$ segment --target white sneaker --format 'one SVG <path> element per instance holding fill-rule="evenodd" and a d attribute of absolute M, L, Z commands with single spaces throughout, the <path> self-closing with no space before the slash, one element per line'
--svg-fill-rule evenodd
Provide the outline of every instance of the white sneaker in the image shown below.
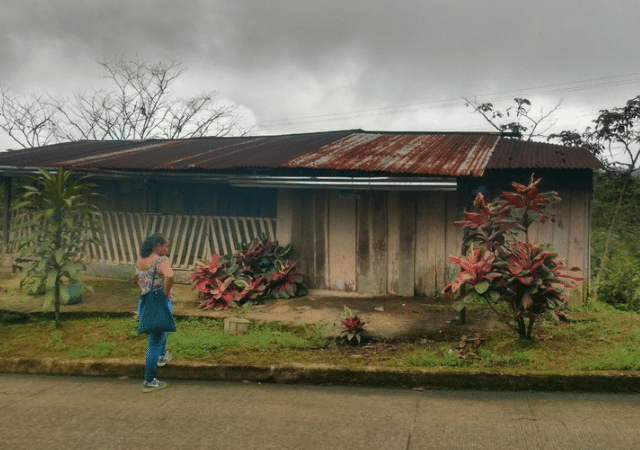
<path fill-rule="evenodd" d="M 154 378 L 155 379 L 151 382 L 144 381 L 143 384 L 142 392 L 145 393 L 154 391 L 162 389 L 166 387 L 168 385 L 164 382 L 162 382 Z"/>
<path fill-rule="evenodd" d="M 172 358 L 171 354 L 168 352 L 166 352 L 166 353 L 158 358 L 158 362 L 157 365 L 160 366 L 165 366 Z"/>

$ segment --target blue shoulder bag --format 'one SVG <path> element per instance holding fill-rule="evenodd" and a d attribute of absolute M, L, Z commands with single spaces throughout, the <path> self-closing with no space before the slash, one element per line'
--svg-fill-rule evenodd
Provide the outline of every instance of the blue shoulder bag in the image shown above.
<path fill-rule="evenodd" d="M 164 289 L 154 290 L 154 285 L 157 266 L 157 260 L 154 266 L 154 271 L 151 286 L 151 290 L 145 294 L 141 295 L 141 299 L 139 315 L 138 332 L 140 334 L 144 333 L 163 332 L 176 332 L 176 327 L 174 318 L 169 308 L 167 299 L 164 293 Z"/>

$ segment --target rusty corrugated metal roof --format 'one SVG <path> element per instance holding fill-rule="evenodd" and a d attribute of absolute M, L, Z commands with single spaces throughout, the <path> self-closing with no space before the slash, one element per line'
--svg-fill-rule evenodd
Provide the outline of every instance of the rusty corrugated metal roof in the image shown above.
<path fill-rule="evenodd" d="M 60 166 L 86 170 L 181 171 L 197 170 L 210 171 L 250 168 L 316 169 L 338 171 L 380 172 L 429 176 L 482 176 L 486 169 L 519 168 L 600 168 L 600 162 L 584 149 L 510 139 L 494 133 L 421 133 L 367 132 L 358 130 L 273 136 L 235 137 L 136 141 L 78 141 L 0 153 L 0 173 L 13 168 L 37 167 L 50 168 Z"/>
<path fill-rule="evenodd" d="M 124 141 L 78 141 L 0 153 L 0 166 L 58 167 L 57 166 L 98 169 L 166 170 L 187 170 L 191 169 L 216 170 L 244 167 L 278 167 L 296 157 L 352 133 L 352 131 L 339 131 L 335 132 L 311 133 L 290 135 L 218 138 L 202 138 L 170 140 Z"/>
<path fill-rule="evenodd" d="M 568 147 L 552 144 L 511 139 L 501 139 L 494 151 L 487 165 L 487 169 L 534 168 L 549 168 L 588 169 L 603 168 L 602 164 L 595 156 L 585 149 L 576 147 Z"/>
<path fill-rule="evenodd" d="M 448 176 L 481 176 L 494 148 L 500 137 L 494 134 L 475 134 L 417 133 L 372 133 L 358 132 L 330 143 L 314 151 L 298 157 L 283 166 L 291 168 L 295 167 L 318 169 L 377 171 L 395 173 Z"/>

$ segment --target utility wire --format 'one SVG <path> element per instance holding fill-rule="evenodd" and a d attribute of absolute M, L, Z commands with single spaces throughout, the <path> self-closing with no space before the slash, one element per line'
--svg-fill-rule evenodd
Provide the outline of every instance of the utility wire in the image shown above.
<path fill-rule="evenodd" d="M 299 117 L 295 118 L 266 120 L 260 123 L 260 127 L 268 127 L 294 125 L 352 119 L 417 111 L 436 110 L 460 106 L 461 98 L 451 98 L 433 101 L 367 109 L 341 113 L 332 113 Z M 486 98 L 495 101 L 507 100 L 519 93 L 538 94 L 556 94 L 584 90 L 640 83 L 640 73 L 627 74 L 597 78 L 518 89 L 465 97 L 472 98 Z"/>

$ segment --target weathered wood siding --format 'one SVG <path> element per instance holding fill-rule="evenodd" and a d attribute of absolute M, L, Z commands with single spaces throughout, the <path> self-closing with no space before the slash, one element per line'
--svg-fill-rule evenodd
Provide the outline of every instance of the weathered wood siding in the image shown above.
<path fill-rule="evenodd" d="M 383 191 L 363 191 L 360 195 L 356 210 L 356 291 L 374 294 L 382 294 L 387 292 L 388 260 L 388 224 L 387 193 Z"/>
<path fill-rule="evenodd" d="M 200 214 L 146 214 L 134 212 L 104 210 L 103 217 L 106 232 L 103 238 L 105 245 L 91 249 L 98 262 L 109 265 L 133 265 L 142 239 L 151 232 L 162 231 L 171 239 L 170 254 L 177 269 L 190 270 L 198 259 L 208 259 L 212 253 L 232 253 L 237 242 L 247 242 L 262 232 L 284 244 L 293 243 L 292 259 L 299 261 L 309 287 L 377 294 L 418 295 L 432 295 L 457 276 L 459 269 L 448 257 L 460 254 L 463 234 L 453 223 L 461 218 L 466 203 L 457 192 L 360 191 L 358 195 L 342 195 L 338 190 L 306 189 L 277 189 L 275 217 L 264 217 Z M 574 188 L 556 188 L 563 200 L 557 207 L 559 214 L 556 222 L 531 226 L 529 238 L 532 242 L 551 243 L 568 265 L 582 267 L 582 276 L 589 277 L 590 189 L 581 186 Z M 567 295 L 571 303 L 580 303 L 587 294 L 588 283 L 581 284 Z M 129 186 L 113 185 L 126 192 Z M 137 184 L 133 183 L 130 188 L 135 193 Z"/>
<path fill-rule="evenodd" d="M 529 241 L 539 243 L 550 243 L 557 252 L 561 258 L 565 259 L 567 267 L 578 267 L 582 270 L 571 274 L 577 276 L 589 277 L 590 271 L 590 244 L 589 240 L 590 220 L 589 202 L 590 194 L 588 190 L 576 188 L 565 188 L 557 190 L 562 200 L 556 207 L 558 214 L 555 222 L 549 222 L 542 224 L 535 224 L 530 227 L 529 234 Z M 588 283 L 577 283 L 576 287 L 567 292 L 567 300 L 569 304 L 580 304 L 588 294 Z"/>
<path fill-rule="evenodd" d="M 459 252 L 462 234 L 451 222 L 457 219 L 460 212 L 456 193 L 433 193 L 366 191 L 359 193 L 359 197 L 343 196 L 337 191 L 280 189 L 278 196 L 278 220 L 277 239 L 282 242 L 290 240 L 310 287 L 324 289 L 324 288 L 375 294 L 395 294 L 405 296 L 433 294 L 457 275 L 457 269 L 447 256 Z"/>
<path fill-rule="evenodd" d="M 351 291 L 356 291 L 356 274 L 353 269 L 356 265 L 356 212 L 357 200 L 350 198 L 340 198 L 339 192 L 334 190 L 329 193 L 328 242 L 328 271 L 327 288 L 336 290 Z"/>
<path fill-rule="evenodd" d="M 125 179 L 121 180 L 96 180 L 102 200 L 101 210 L 141 213 L 159 213 L 169 215 L 202 216 L 276 217 L 277 190 L 273 188 L 236 187 L 218 183 L 178 182 L 168 181 L 162 182 L 140 179 L 134 180 Z"/>
<path fill-rule="evenodd" d="M 416 201 L 416 192 L 401 192 L 393 191 L 388 193 L 388 231 L 388 259 L 387 292 L 395 293 L 404 296 L 410 296 L 414 295 L 416 275 L 416 212 L 417 208 Z"/>
<path fill-rule="evenodd" d="M 452 223 L 461 217 L 462 209 L 457 194 L 448 192 L 421 192 L 417 194 L 416 249 L 416 283 L 415 291 L 417 295 L 432 295 L 438 292 L 456 277 L 458 272 L 458 266 L 449 259 L 449 255 L 459 255 L 462 247 L 463 232 Z"/>
<path fill-rule="evenodd" d="M 277 239 L 282 242 L 292 242 L 295 254 L 307 276 L 306 280 L 311 288 L 346 290 L 375 294 L 393 294 L 405 296 L 433 295 L 458 276 L 459 267 L 448 258 L 461 252 L 463 232 L 452 223 L 460 219 L 465 206 L 457 192 L 430 192 L 362 191 L 357 198 L 343 197 L 336 191 L 280 189 L 278 193 L 278 218 Z M 575 188 L 558 190 L 563 200 L 557 207 L 559 214 L 557 221 L 531 227 L 529 239 L 534 242 L 551 243 L 562 258 L 568 258 L 568 265 L 583 267 L 583 274 L 589 274 L 589 244 L 588 240 L 589 220 L 589 190 Z M 581 302 L 586 292 L 585 285 L 581 284 L 567 295 L 570 302 Z"/>

